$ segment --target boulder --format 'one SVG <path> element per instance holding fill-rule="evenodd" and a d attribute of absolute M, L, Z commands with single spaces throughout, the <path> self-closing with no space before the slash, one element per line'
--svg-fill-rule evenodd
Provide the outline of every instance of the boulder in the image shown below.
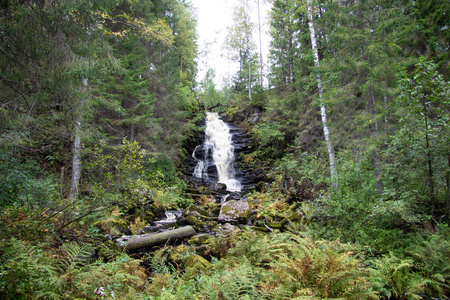
<path fill-rule="evenodd" d="M 196 268 L 205 270 L 209 270 L 212 266 L 211 263 L 204 258 L 193 252 L 191 248 L 185 245 L 179 245 L 170 252 L 168 259 L 178 265 L 182 265 L 186 268 Z"/>
<path fill-rule="evenodd" d="M 211 241 L 211 236 L 212 235 L 203 233 L 194 236 L 189 239 L 188 244 L 191 246 L 195 246 L 197 247 L 209 244 Z"/>
<path fill-rule="evenodd" d="M 251 209 L 249 204 L 247 200 L 243 199 L 244 200 L 231 200 L 223 204 L 218 218 L 219 222 L 237 222 L 243 224 L 245 224 L 251 215 Z"/>
<path fill-rule="evenodd" d="M 226 184 L 217 182 L 218 183 L 212 183 L 207 186 L 209 191 L 214 192 L 221 194 L 226 194 L 227 192 L 227 188 Z"/>
<path fill-rule="evenodd" d="M 230 236 L 241 231 L 239 228 L 229 223 L 222 224 L 224 225 L 219 224 L 212 229 L 213 233 L 218 236 Z"/>
<path fill-rule="evenodd" d="M 236 200 L 240 200 L 241 198 L 241 194 L 238 192 L 233 192 L 229 194 L 224 197 L 224 201 Z"/>

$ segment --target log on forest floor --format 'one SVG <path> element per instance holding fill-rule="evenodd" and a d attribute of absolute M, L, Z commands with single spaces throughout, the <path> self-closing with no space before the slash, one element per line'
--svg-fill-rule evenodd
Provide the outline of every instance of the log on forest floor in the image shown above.
<path fill-rule="evenodd" d="M 174 242 L 175 240 L 190 237 L 196 234 L 195 229 L 191 226 L 185 226 L 173 230 L 169 230 L 158 233 L 150 233 L 141 235 L 125 236 L 115 240 L 115 243 L 122 249 L 130 251 L 135 251 L 144 248 L 149 248 L 158 245 Z"/>

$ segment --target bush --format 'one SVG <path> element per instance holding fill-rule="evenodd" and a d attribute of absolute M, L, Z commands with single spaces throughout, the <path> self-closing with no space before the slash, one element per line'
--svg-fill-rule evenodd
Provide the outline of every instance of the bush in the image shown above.
<path fill-rule="evenodd" d="M 31 208 L 34 206 L 44 207 L 52 204 L 60 197 L 59 186 L 55 177 L 47 174 L 43 171 L 35 161 L 31 160 L 23 160 L 15 158 L 9 153 L 3 152 L 0 156 L 0 207 L 12 205 L 22 205 Z"/>
<path fill-rule="evenodd" d="M 315 207 L 315 217 L 324 221 L 326 225 L 323 236 L 330 239 L 340 237 L 345 242 L 364 244 L 383 252 L 404 246 L 397 237 L 415 221 L 415 216 L 405 201 L 389 199 L 385 200 L 382 194 L 377 193 L 376 186 L 376 180 L 371 163 L 364 161 L 358 164 L 348 161 L 341 161 L 339 165 L 337 185 L 334 189 L 330 189 L 329 194 L 325 195 L 319 200 L 312 203 Z"/>

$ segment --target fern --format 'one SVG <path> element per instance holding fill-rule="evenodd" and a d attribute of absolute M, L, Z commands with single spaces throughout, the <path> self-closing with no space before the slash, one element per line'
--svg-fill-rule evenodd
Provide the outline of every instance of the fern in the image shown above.
<path fill-rule="evenodd" d="M 231 299 L 229 300 L 238 299 L 263 299 L 263 297 L 257 286 L 258 279 L 253 268 L 247 259 L 244 263 L 235 268 L 222 270 L 223 271 L 216 272 L 211 276 L 203 276 L 202 289 L 203 296 L 208 299 Z"/>
<path fill-rule="evenodd" d="M 337 242 L 317 242 L 311 239 L 307 239 L 292 233 L 287 232 L 281 233 L 268 234 L 258 239 L 254 233 L 245 234 L 237 244 L 235 249 L 230 250 L 229 254 L 234 256 L 241 263 L 240 257 L 248 257 L 248 261 L 258 268 L 260 279 L 260 289 L 265 291 L 273 299 L 291 299 L 296 297 L 325 298 L 366 299 L 377 299 L 376 294 L 371 289 L 368 281 L 370 270 L 358 267 L 362 262 L 353 257 L 351 252 L 345 251 L 347 247 Z"/>
<path fill-rule="evenodd" d="M 79 269 L 87 265 L 92 256 L 93 247 L 91 245 L 87 244 L 81 246 L 74 242 L 70 242 L 72 243 L 67 243 L 62 245 L 59 249 L 60 255 L 58 259 L 57 265 L 59 266 L 61 273 L 67 273 L 77 269 Z"/>
<path fill-rule="evenodd" d="M 384 281 L 384 292 L 389 299 L 392 295 L 397 299 L 403 300 L 406 299 L 423 299 L 417 294 L 422 293 L 426 290 L 426 286 L 430 283 L 429 279 L 424 278 L 418 274 L 412 272 L 413 265 L 413 261 L 409 259 L 400 259 L 392 253 L 390 253 L 379 260 L 375 262 L 378 268 L 378 271 Z"/>
<path fill-rule="evenodd" d="M 51 264 L 51 257 L 42 250 L 37 247 L 32 245 L 28 245 L 23 241 L 12 239 L 8 248 L 10 249 L 9 257 L 6 262 L 7 270 L 3 277 L 4 283 L 2 287 L 2 292 L 9 298 L 20 298 L 35 295 L 45 295 L 52 299 L 58 299 L 61 297 L 49 289 L 54 279 L 58 277 L 57 269 Z"/>
<path fill-rule="evenodd" d="M 107 264 L 98 262 L 94 264 L 90 263 L 92 247 L 88 245 L 79 245 L 75 243 L 68 243 L 56 250 L 56 255 L 49 251 L 13 239 L 10 243 L 8 256 L 5 260 L 7 268 L 2 277 L 4 283 L 1 287 L 0 294 L 1 298 L 12 299 L 28 298 L 35 299 L 56 299 L 79 298 L 95 299 L 94 290 L 102 286 L 110 297 L 114 296 L 120 299 L 139 299 L 139 293 L 147 287 L 148 283 L 145 270 L 139 266 L 140 262 L 125 255 L 120 256 L 114 261 Z"/>
<path fill-rule="evenodd" d="M 415 245 L 408 251 L 414 260 L 415 262 L 415 266 L 421 270 L 421 271 L 430 281 L 426 288 L 429 294 L 437 297 L 442 298 L 446 295 L 450 294 L 450 241 L 444 234 L 433 234 L 427 240 L 423 240 Z"/>

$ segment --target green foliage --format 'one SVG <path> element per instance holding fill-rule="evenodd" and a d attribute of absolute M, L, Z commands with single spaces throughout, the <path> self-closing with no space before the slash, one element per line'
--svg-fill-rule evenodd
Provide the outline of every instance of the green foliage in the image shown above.
<path fill-rule="evenodd" d="M 26 206 L 30 208 L 36 205 L 42 208 L 52 204 L 59 196 L 58 185 L 54 176 L 46 174 L 43 171 L 34 160 L 18 159 L 7 152 L 1 154 L 0 158 L 1 162 L 0 169 L 1 178 L 0 185 L 0 206 L 16 205 L 21 206 Z"/>
<path fill-rule="evenodd" d="M 20 297 L 55 299 L 80 298 L 95 299 L 95 290 L 101 289 L 110 297 L 118 297 L 122 299 L 136 299 L 138 292 L 146 286 L 146 274 L 139 266 L 139 261 L 123 255 L 108 264 L 97 262 L 92 264 L 92 247 L 86 244 L 81 246 L 75 243 L 64 244 L 55 253 L 35 246 L 28 245 L 23 242 L 12 239 L 3 249 L 3 262 L 6 269 L 2 276 L 0 292 L 6 299 L 16 299 Z"/>
<path fill-rule="evenodd" d="M 253 130 L 255 135 L 256 135 L 261 142 L 263 146 L 267 146 L 271 144 L 275 144 L 284 140 L 284 136 L 283 132 L 280 131 L 281 125 L 275 122 L 271 122 L 271 123 L 260 124 L 258 127 Z"/>
<path fill-rule="evenodd" d="M 159 174 L 145 174 L 144 170 L 144 166 L 152 163 L 153 160 L 141 146 L 136 141 L 130 142 L 124 139 L 121 146 L 117 148 L 108 148 L 105 144 L 95 145 L 91 148 L 85 148 L 84 153 L 86 162 L 84 170 L 86 175 L 94 185 L 94 190 L 102 192 L 112 188 L 117 193 L 120 191 L 127 192 L 128 200 L 134 202 L 142 201 L 145 195 L 149 193 L 151 188 L 161 186 Z"/>
<path fill-rule="evenodd" d="M 209 299 L 223 299 L 221 298 L 230 299 L 263 299 L 261 293 L 255 284 L 258 281 L 259 277 L 255 270 L 249 263 L 244 261 L 234 268 L 219 270 L 209 277 L 202 277 L 200 283 L 202 287 L 202 294 Z"/>
<path fill-rule="evenodd" d="M 359 267 L 360 261 L 353 258 L 345 247 L 337 242 L 332 243 L 326 242 L 315 242 L 290 233 L 267 235 L 255 243 L 256 236 L 250 234 L 249 238 L 244 238 L 231 253 L 235 255 L 243 255 L 249 258 L 256 266 L 266 267 L 272 271 L 263 275 L 263 279 L 260 284 L 263 291 L 268 292 L 268 298 L 277 299 L 282 299 L 300 297 L 339 298 L 356 299 L 375 299 L 375 294 L 370 288 L 367 279 L 370 271 Z"/>
<path fill-rule="evenodd" d="M 259 147 L 263 153 L 265 157 L 275 158 L 280 156 L 283 148 L 285 144 L 285 133 L 281 130 L 283 129 L 282 125 L 276 122 L 267 122 L 265 123 L 261 123 L 257 126 L 252 129 L 253 133 L 257 138 L 259 142 Z"/>
<path fill-rule="evenodd" d="M 328 170 L 327 161 L 322 158 L 317 154 L 297 151 L 299 152 L 289 153 L 276 162 L 276 168 L 269 174 L 276 179 L 280 178 L 280 189 L 284 192 L 291 195 L 292 198 L 302 200 L 311 200 L 317 198 L 318 196 L 328 184 Z"/>
<path fill-rule="evenodd" d="M 186 198 L 182 196 L 176 191 L 169 188 L 164 190 L 155 191 L 154 197 L 155 201 L 155 204 L 160 207 L 162 207 L 166 209 L 176 209 L 189 206 L 190 203 L 191 205 L 191 200 Z"/>
<path fill-rule="evenodd" d="M 445 297 L 450 291 L 450 251 L 449 232 L 447 226 L 441 226 L 439 233 L 426 235 L 410 246 L 406 253 L 414 260 L 414 265 L 419 271 L 422 276 L 428 279 L 426 287 L 428 294 L 441 298 Z"/>
<path fill-rule="evenodd" d="M 435 64 L 423 58 L 416 65 L 413 74 L 400 81 L 400 95 L 398 104 L 404 115 L 400 120 L 401 127 L 392 142 L 388 154 L 398 161 L 391 162 L 397 169 L 394 173 L 403 177 L 403 181 L 397 189 L 407 185 L 406 190 L 418 199 L 418 205 L 422 206 L 422 212 L 434 215 L 437 206 L 444 197 L 444 186 L 448 184 L 448 178 L 449 136 L 450 129 L 448 125 L 449 120 L 450 104 L 449 98 L 450 92 L 450 83 L 443 80 L 442 74 L 437 73 Z M 416 188 L 421 186 L 421 190 Z"/>
<path fill-rule="evenodd" d="M 426 289 L 426 287 L 431 281 L 422 277 L 420 274 L 413 272 L 413 261 L 409 259 L 404 260 L 399 258 L 392 253 L 390 253 L 376 261 L 377 270 L 380 274 L 383 281 L 382 293 L 386 295 L 389 298 L 394 297 L 401 300 L 412 299 L 423 299 L 418 293 L 423 293 Z"/>
<path fill-rule="evenodd" d="M 180 179 L 176 164 L 172 159 L 165 155 L 159 155 L 153 159 L 145 161 L 143 173 L 151 178 L 152 178 L 152 182 L 155 182 L 155 186 L 162 186 L 166 188 L 173 187 L 179 188 L 183 188 L 185 183 Z"/>
<path fill-rule="evenodd" d="M 407 228 L 418 219 L 414 215 L 408 202 L 403 199 L 386 199 L 376 191 L 376 179 L 373 172 L 373 167 L 368 161 L 358 164 L 348 161 L 340 161 L 336 188 L 330 190 L 328 195 L 324 195 L 320 200 L 314 203 L 316 209 L 315 216 L 327 222 L 324 234 L 329 238 L 342 237 L 343 241 L 368 245 L 376 249 L 394 249 L 404 246 L 400 240 L 394 238 L 402 232 L 401 227 Z"/>

